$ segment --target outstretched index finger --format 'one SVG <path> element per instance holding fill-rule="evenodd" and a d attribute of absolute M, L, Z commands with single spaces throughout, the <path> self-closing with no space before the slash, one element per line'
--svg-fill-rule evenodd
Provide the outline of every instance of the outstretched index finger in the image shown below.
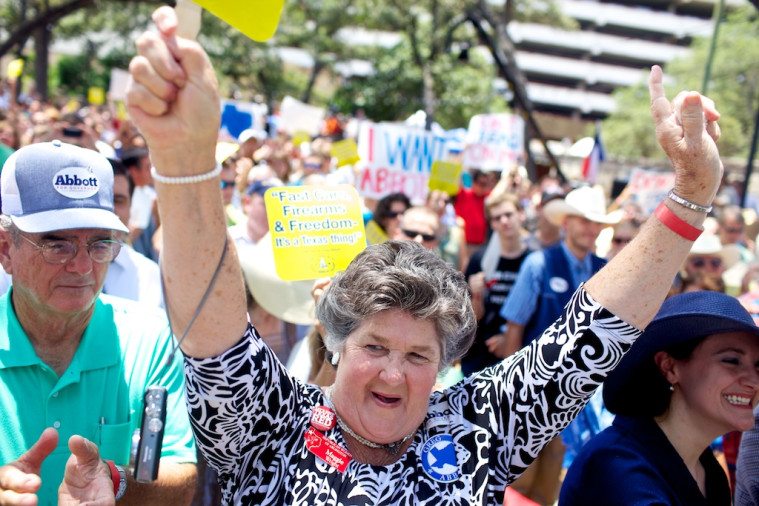
<path fill-rule="evenodd" d="M 661 67 L 654 65 L 651 69 L 648 82 L 651 105 L 651 114 L 657 126 L 666 120 L 672 113 L 672 107 L 665 95 L 663 83 L 663 73 Z"/>

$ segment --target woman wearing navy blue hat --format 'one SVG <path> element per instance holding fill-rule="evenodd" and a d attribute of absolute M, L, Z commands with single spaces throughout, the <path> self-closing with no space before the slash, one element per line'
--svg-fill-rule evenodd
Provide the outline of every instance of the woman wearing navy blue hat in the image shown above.
<path fill-rule="evenodd" d="M 674 505 L 731 505 L 731 497 L 727 477 L 709 449 L 710 441 L 729 431 L 744 431 L 753 427 L 753 408 L 759 401 L 759 329 L 749 314 L 735 298 L 716 292 L 701 291 L 676 296 L 665 301 L 659 313 L 604 383 L 604 400 L 607 408 L 617 415 L 613 425 L 597 436 L 584 447 L 570 468 L 561 491 L 560 505 L 569 506 L 661 504 Z"/>

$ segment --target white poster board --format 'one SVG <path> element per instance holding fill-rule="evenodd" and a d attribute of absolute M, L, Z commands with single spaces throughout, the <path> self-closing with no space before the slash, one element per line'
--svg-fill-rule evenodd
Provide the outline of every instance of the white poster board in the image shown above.
<path fill-rule="evenodd" d="M 467 133 L 463 161 L 464 167 L 484 170 L 504 170 L 523 163 L 524 157 L 524 121 L 520 116 L 506 113 L 484 114 L 472 116 Z"/>

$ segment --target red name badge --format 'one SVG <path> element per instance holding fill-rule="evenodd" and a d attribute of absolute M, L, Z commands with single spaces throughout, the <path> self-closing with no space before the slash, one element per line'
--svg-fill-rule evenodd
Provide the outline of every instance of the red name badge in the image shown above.
<path fill-rule="evenodd" d="M 347 469 L 352 457 L 347 451 L 313 427 L 309 427 L 304 436 L 307 449 L 322 460 L 342 473 Z"/>
<path fill-rule="evenodd" d="M 329 407 L 319 405 L 321 406 L 315 406 L 312 410 L 310 421 L 311 425 L 320 431 L 325 432 L 331 430 L 336 424 L 336 415 Z"/>

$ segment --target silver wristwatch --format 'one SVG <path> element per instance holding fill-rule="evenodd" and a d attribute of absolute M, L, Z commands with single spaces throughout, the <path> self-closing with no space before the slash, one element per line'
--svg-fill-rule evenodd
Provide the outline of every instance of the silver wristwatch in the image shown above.
<path fill-rule="evenodd" d="M 127 480 L 126 473 L 125 469 L 121 466 L 115 465 L 119 475 L 119 480 L 120 478 L 118 489 L 115 495 L 115 499 L 118 500 L 122 498 L 125 494 L 127 487 Z"/>

